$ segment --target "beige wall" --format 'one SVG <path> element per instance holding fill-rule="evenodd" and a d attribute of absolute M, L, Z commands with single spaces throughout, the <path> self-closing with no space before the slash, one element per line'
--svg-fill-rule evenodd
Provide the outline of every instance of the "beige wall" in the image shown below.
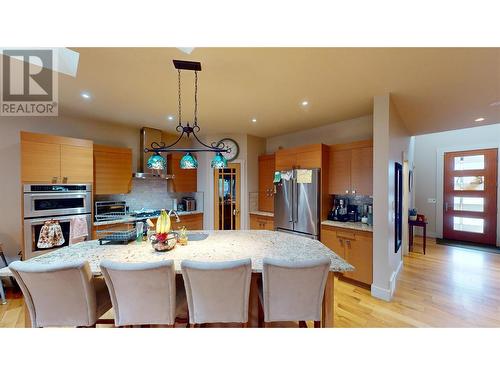
<path fill-rule="evenodd" d="M 395 219 L 394 204 L 394 189 L 395 185 L 394 178 L 394 165 L 396 161 L 403 164 L 403 160 L 411 157 L 411 145 L 412 139 L 390 98 L 390 94 L 374 97 L 374 115 L 373 119 L 374 135 L 374 192 L 373 196 L 374 206 L 373 259 L 373 274 L 372 295 L 383 299 L 390 300 L 394 291 L 396 279 L 401 266 L 403 249 L 400 249 L 397 254 L 394 250 L 394 223 Z M 403 226 L 403 231 L 407 231 L 407 225 Z"/>
<path fill-rule="evenodd" d="M 458 130 L 423 135 L 415 137 L 414 183 L 415 205 L 419 213 L 424 214 L 428 221 L 428 235 L 441 238 L 442 234 L 443 190 L 443 152 L 485 148 L 500 148 L 500 124 L 490 125 Z M 497 221 L 497 245 L 500 245 L 500 209 Z M 498 184 L 500 189 L 500 165 L 499 166 L 499 180 Z M 500 190 L 499 189 L 497 199 L 500 203 Z M 431 202 L 435 199 L 436 203 Z"/>
<path fill-rule="evenodd" d="M 334 144 L 348 143 L 361 140 L 373 139 L 373 115 L 369 115 L 314 128 L 273 137 L 267 138 L 267 153 L 272 153 L 281 147 L 286 148 L 309 144 L 321 143 L 329 145 Z"/>

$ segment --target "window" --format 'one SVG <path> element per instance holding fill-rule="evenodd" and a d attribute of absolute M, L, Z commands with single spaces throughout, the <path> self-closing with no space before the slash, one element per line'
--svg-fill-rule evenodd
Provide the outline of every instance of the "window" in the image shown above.
<path fill-rule="evenodd" d="M 471 170 L 481 170 L 485 168 L 484 155 L 472 155 L 470 156 L 466 156 L 454 157 L 454 171 Z"/>

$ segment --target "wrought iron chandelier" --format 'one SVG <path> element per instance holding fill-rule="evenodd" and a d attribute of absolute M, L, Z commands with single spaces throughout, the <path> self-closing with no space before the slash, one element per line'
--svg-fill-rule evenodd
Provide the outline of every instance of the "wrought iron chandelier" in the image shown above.
<path fill-rule="evenodd" d="M 162 153 L 177 152 L 184 152 L 185 154 L 180 161 L 180 169 L 196 169 L 198 166 L 198 162 L 192 153 L 197 152 L 213 152 L 216 154 L 211 162 L 211 168 L 223 168 L 227 167 L 227 161 L 223 154 L 232 151 L 222 142 L 214 142 L 208 145 L 203 142 L 197 137 L 196 133 L 200 131 L 197 118 L 198 104 L 197 100 L 198 84 L 198 71 L 201 71 L 201 62 L 173 60 L 174 65 L 178 72 L 178 124 L 175 130 L 180 133 L 176 141 L 171 144 L 167 145 L 163 142 L 153 142 L 150 147 L 144 149 L 144 153 L 152 152 L 153 154 L 148 160 L 147 165 L 149 169 L 162 170 L 166 169 L 167 163 L 166 159 L 161 155 Z M 187 70 L 194 71 L 195 79 L 194 110 L 194 119 L 192 127 L 188 122 L 183 126 L 181 118 L 182 113 L 181 98 L 181 70 Z M 191 135 L 203 147 L 197 148 L 175 148 L 174 146 L 181 140 L 184 135 L 189 139 Z"/>

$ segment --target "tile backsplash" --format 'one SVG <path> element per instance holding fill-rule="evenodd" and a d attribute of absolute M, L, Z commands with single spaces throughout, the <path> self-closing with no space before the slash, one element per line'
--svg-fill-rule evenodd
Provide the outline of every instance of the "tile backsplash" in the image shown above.
<path fill-rule="evenodd" d="M 160 179 L 141 179 L 133 178 L 130 194 L 104 195 L 96 195 L 95 200 L 98 201 L 115 201 L 126 201 L 131 211 L 135 210 L 146 209 L 171 209 L 175 198 L 180 202 L 183 197 L 194 197 L 197 201 L 197 210 L 203 210 L 203 192 L 181 193 L 176 193 L 168 192 L 168 180 Z"/>
<path fill-rule="evenodd" d="M 362 210 L 364 205 L 372 205 L 373 203 L 373 197 L 365 195 L 357 195 L 348 194 L 344 195 L 332 195 L 331 198 L 331 203 L 333 207 L 333 200 L 336 198 L 343 199 L 347 199 L 349 203 L 349 205 L 354 205 L 358 206 L 358 213 L 363 214 Z"/>

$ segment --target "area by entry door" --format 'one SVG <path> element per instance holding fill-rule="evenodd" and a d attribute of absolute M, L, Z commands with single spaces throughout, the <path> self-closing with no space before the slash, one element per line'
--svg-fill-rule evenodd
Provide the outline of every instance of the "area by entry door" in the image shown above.
<path fill-rule="evenodd" d="M 484 149 L 444 153 L 444 175 L 443 226 L 443 237 L 447 239 L 491 245 L 495 245 L 496 241 L 497 215 L 497 149 Z"/>

